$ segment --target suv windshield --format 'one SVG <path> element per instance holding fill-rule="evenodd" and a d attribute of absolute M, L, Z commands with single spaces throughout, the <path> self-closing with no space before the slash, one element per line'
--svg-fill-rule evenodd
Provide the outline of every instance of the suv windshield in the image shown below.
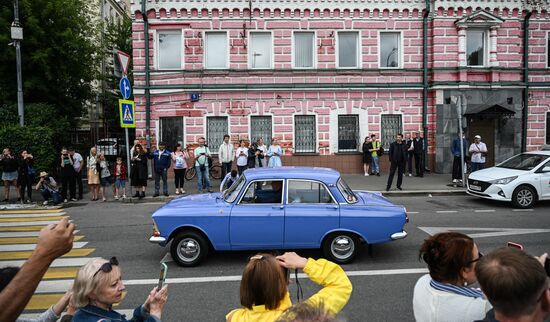
<path fill-rule="evenodd" d="M 351 189 L 347 184 L 341 177 L 337 182 L 337 186 L 340 191 L 348 203 L 355 203 L 358 201 L 357 197 Z"/>
<path fill-rule="evenodd" d="M 512 169 L 519 170 L 524 170 L 528 171 L 533 169 L 547 159 L 548 159 L 548 155 L 530 154 L 519 154 L 497 165 L 497 167 Z"/>
<path fill-rule="evenodd" d="M 234 202 L 246 182 L 244 175 L 241 175 L 237 182 L 236 182 L 229 188 L 223 192 L 224 199 L 225 201 L 230 203 Z"/>

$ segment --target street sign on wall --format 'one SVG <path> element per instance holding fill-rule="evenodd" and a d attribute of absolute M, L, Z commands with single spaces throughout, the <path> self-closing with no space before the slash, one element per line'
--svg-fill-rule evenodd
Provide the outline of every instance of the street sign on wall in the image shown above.
<path fill-rule="evenodd" d="M 135 112 L 134 105 L 134 101 L 129 100 L 125 100 L 119 99 L 120 124 L 122 128 L 135 128 L 136 126 Z"/>

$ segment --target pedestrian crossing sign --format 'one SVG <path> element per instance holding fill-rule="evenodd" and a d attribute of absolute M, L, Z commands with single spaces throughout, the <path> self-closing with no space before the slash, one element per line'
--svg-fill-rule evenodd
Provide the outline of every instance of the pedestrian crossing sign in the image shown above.
<path fill-rule="evenodd" d="M 131 100 L 127 100 L 119 99 L 120 122 L 121 127 L 124 128 L 135 128 L 136 126 L 134 103 L 135 102 Z"/>

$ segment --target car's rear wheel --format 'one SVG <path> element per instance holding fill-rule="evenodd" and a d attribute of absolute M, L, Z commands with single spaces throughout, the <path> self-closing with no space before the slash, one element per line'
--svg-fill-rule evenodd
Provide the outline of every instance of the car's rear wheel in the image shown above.
<path fill-rule="evenodd" d="M 523 209 L 530 208 L 534 205 L 537 199 L 537 194 L 535 190 L 531 187 L 523 185 L 516 188 L 513 193 L 512 198 L 512 203 L 515 207 Z"/>
<path fill-rule="evenodd" d="M 323 252 L 326 258 L 336 263 L 341 264 L 345 264 L 351 262 L 355 257 L 359 249 L 359 239 L 353 234 L 346 232 L 338 232 L 330 235 L 326 238 L 323 244 Z"/>
<path fill-rule="evenodd" d="M 207 256 L 209 248 L 208 242 L 206 240 L 201 234 L 194 231 L 184 231 L 176 236 L 172 242 L 170 251 L 172 257 L 179 265 L 188 267 L 197 265 Z"/>

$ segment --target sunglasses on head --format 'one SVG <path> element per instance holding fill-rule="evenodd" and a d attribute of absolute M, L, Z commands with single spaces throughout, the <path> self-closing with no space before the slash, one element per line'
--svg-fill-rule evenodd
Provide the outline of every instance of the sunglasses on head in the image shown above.
<path fill-rule="evenodd" d="M 101 266 L 98 271 L 94 274 L 92 278 L 96 278 L 94 277 L 101 271 L 105 273 L 108 273 L 112 271 L 113 267 L 113 265 L 118 266 L 119 264 L 119 263 L 116 257 L 111 257 L 109 261 L 101 265 Z"/>

